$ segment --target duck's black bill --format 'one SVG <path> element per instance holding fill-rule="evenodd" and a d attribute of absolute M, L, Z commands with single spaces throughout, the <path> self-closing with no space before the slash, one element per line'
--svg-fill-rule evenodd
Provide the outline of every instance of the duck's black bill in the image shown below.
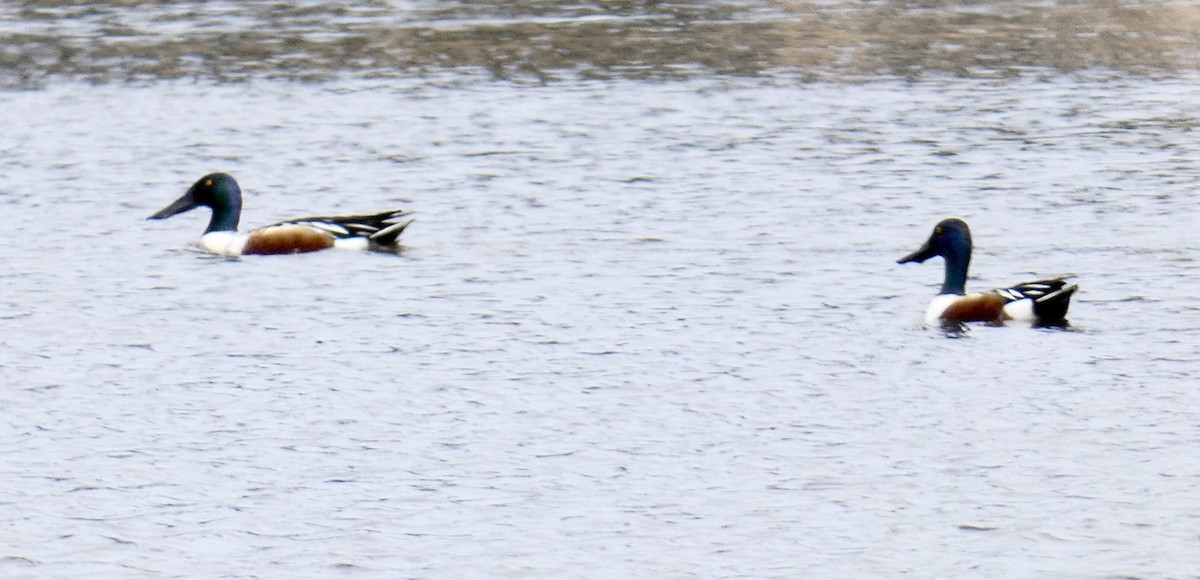
<path fill-rule="evenodd" d="M 147 218 L 152 220 L 168 218 L 168 217 L 194 209 L 200 205 L 194 199 L 189 190 L 189 192 L 165 208 Z"/>
<path fill-rule="evenodd" d="M 901 264 L 913 262 L 921 263 L 937 255 L 937 252 L 931 243 L 928 242 L 916 251 L 898 260 L 897 263 Z"/>

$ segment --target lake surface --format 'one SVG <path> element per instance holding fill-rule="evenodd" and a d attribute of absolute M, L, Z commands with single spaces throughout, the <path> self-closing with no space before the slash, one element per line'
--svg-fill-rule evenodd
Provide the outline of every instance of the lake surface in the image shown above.
<path fill-rule="evenodd" d="M 668 37 L 693 25 L 738 46 L 745 25 L 808 26 L 799 4 L 714 3 L 598 14 L 593 9 L 524 2 L 516 15 L 485 3 L 461 3 L 446 15 L 430 4 L 370 4 L 329 15 L 324 4 L 295 2 L 276 20 L 223 3 L 6 4 L 7 88 L 0 96 L 0 211 L 7 235 L 0 249 L 0 457 L 0 574 L 7 578 L 1193 578 L 1200 574 L 1200 387 L 1200 221 L 1200 104 L 1189 36 L 1148 57 L 1076 67 L 1017 56 L 989 67 L 985 50 L 951 67 L 927 51 L 908 68 L 862 64 L 872 51 L 856 48 L 851 59 L 785 63 L 774 48 L 728 68 L 693 56 L 602 59 L 602 36 L 573 40 L 594 50 L 567 63 L 488 67 L 454 59 L 479 47 L 457 36 L 426 62 L 359 66 L 303 56 L 290 68 L 274 54 L 192 52 L 157 73 L 136 66 L 168 40 L 235 33 L 308 39 L 327 20 L 334 40 L 394 28 L 504 33 L 517 45 L 556 47 L 552 30 L 603 23 L 620 39 Z M 400 255 L 346 252 L 225 260 L 195 252 L 205 212 L 146 222 L 203 173 L 232 172 L 246 190 L 244 228 L 295 216 L 407 207 L 417 214 Z M 921 326 L 924 307 L 941 284 L 942 263 L 895 265 L 949 215 L 969 221 L 977 244 L 970 287 L 981 290 L 1040 276 L 1073 275 L 1079 285 L 1068 330 L 978 326 L 956 335 Z M 989 2 L 970 8 L 885 3 L 905 21 L 1010 22 L 1021 39 L 1031 6 Z M 1144 14 L 1133 23 L 1184 21 L 1185 6 L 1151 5 L 1099 10 L 1103 15 Z M 25 60 L 13 38 L 48 38 L 42 46 L 80 47 L 69 60 Z M 866 6 L 805 5 L 827 18 L 859 16 L 858 39 L 868 38 Z M 118 25 L 128 27 L 128 57 L 106 57 L 107 51 Z"/>

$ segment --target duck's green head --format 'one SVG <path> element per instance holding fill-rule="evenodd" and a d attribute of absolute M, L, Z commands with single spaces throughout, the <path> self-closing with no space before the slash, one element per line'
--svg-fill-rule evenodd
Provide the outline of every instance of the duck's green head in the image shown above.
<path fill-rule="evenodd" d="M 969 227 L 963 220 L 956 218 L 949 218 L 938 223 L 930 237 L 920 249 L 896 261 L 901 264 L 912 262 L 921 263 L 935 256 L 941 256 L 945 259 L 946 273 L 942 294 L 964 294 L 966 278 L 972 251 L 972 241 Z"/>
<path fill-rule="evenodd" d="M 149 217 L 148 219 L 162 219 L 203 206 L 209 207 L 214 211 L 206 232 L 221 231 L 236 231 L 240 217 L 241 201 L 241 191 L 235 179 L 230 175 L 223 173 L 212 173 L 201 178 L 190 187 L 184 195 L 170 205 Z"/>

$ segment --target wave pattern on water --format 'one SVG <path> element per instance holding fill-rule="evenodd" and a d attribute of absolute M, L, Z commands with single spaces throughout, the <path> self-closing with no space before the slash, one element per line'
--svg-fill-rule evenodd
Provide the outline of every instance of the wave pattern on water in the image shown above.
<path fill-rule="evenodd" d="M 337 77 L 395 77 L 457 69 L 483 70 L 497 78 L 542 82 L 565 78 L 674 78 L 718 74 L 747 77 L 788 69 L 810 78 L 884 74 L 911 77 L 934 72 L 965 76 L 1009 76 L 1035 67 L 1061 70 L 1104 69 L 1142 74 L 1166 74 L 1200 68 L 1200 8 L 1187 3 L 1135 2 L 1089 2 L 1055 3 L 1009 0 L 969 4 L 945 1 L 865 2 L 610 2 L 599 4 L 544 2 L 368 2 L 348 4 L 321 2 L 176 2 L 133 0 L 122 2 L 8 2 L 0 7 L 0 86 L 26 87 L 65 77 L 99 82 L 194 78 L 235 81 L 258 77 L 315 80 Z"/>
<path fill-rule="evenodd" d="M 1200 568 L 1197 538 L 1200 427 L 1200 287 L 1196 79 L 1029 77 L 791 84 L 727 78 L 658 83 L 633 80 L 567 82 L 538 87 L 464 79 L 454 86 L 410 80 L 230 84 L 167 82 L 136 86 L 61 83 L 42 91 L 0 91 L 0 209 L 8 238 L 0 247 L 0 457 L 0 573 L 10 578 L 179 577 L 300 578 L 345 573 L 364 578 L 896 578 L 1184 578 Z M 410 198 L 418 217 L 401 256 L 336 252 L 223 261 L 180 249 L 203 229 L 203 215 L 147 223 L 144 218 L 213 168 L 236 173 L 247 191 L 246 226 L 314 212 L 367 210 Z M 1036 274 L 1076 273 L 1083 288 L 1073 307 L 1074 333 L 979 326 L 957 341 L 919 325 L 941 269 L 894 265 L 946 215 L 962 215 L 976 228 L 975 288 L 997 286 Z"/>

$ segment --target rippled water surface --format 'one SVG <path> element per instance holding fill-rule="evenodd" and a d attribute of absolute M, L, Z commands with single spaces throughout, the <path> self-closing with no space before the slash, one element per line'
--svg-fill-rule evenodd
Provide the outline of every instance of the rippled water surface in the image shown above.
<path fill-rule="evenodd" d="M 692 78 L 720 74 L 755 77 L 793 69 L 820 80 L 879 74 L 919 77 L 931 72 L 974 77 L 1012 76 L 1036 67 L 1070 72 L 1098 68 L 1144 74 L 1200 69 L 1200 8 L 1195 3 L 1154 0 L 990 1 L 912 0 L 861 2 L 838 0 L 756 0 L 559 2 L 555 0 L 464 0 L 456 2 L 417 0 L 377 0 L 349 3 L 313 1 L 263 2 L 132 0 L 11 0 L 0 5 L 0 86 L 39 86 L 60 78 L 82 78 L 95 82 L 201 78 L 234 81 L 256 78 L 315 80 L 349 76 L 402 79 L 448 69 L 482 71 L 496 78 L 541 82 L 567 78 Z"/>
<path fill-rule="evenodd" d="M 0 575 L 9 578 L 131 577 L 361 578 L 1192 578 L 1200 574 L 1197 540 L 1200 428 L 1200 268 L 1196 74 L 1040 67 L 1014 75 L 880 74 L 822 81 L 802 71 L 568 78 L 535 84 L 460 67 L 376 76 L 358 71 L 313 82 L 244 67 L 242 83 L 201 74 L 112 82 L 64 70 L 0 95 L 0 210 L 6 233 L 0 252 L 0 456 Z M 232 172 L 246 191 L 244 227 L 299 215 L 408 207 L 417 213 L 401 255 L 340 252 L 224 260 L 191 249 L 208 217 L 199 212 L 145 222 L 205 172 Z M 954 214 L 972 223 L 977 247 L 969 286 L 979 289 L 1066 273 L 1080 284 L 1067 331 L 979 326 L 950 337 L 920 324 L 924 306 L 940 285 L 941 262 L 898 266 L 939 220 Z M 755 18 L 788 20 L 785 7 L 740 5 Z M 83 14 L 60 26 L 91 27 Z"/>

